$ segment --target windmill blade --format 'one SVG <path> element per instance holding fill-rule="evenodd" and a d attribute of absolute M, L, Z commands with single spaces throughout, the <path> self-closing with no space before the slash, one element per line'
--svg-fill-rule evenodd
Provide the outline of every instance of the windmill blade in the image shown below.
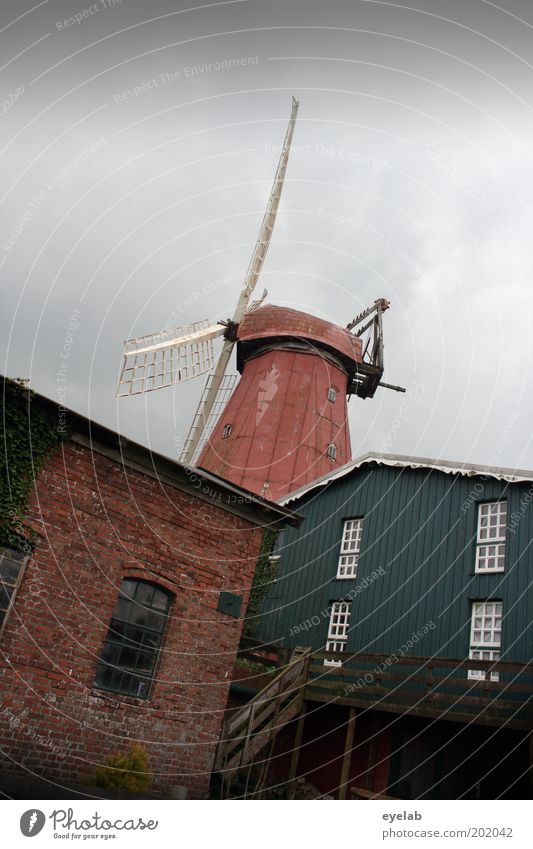
<path fill-rule="evenodd" d="M 239 324 L 245 313 L 259 277 L 270 243 L 281 196 L 299 104 L 293 96 L 291 114 L 267 207 L 263 219 L 257 240 L 233 317 L 233 324 Z M 224 376 L 230 361 L 234 341 L 226 340 L 203 400 L 203 423 L 209 422 L 218 393 L 222 386 Z M 191 464 L 193 457 L 199 456 L 198 446 L 202 437 L 202 429 L 198 427 L 193 433 L 191 428 L 190 437 L 182 455 L 182 462 Z"/>
<path fill-rule="evenodd" d="M 287 167 L 295 124 L 300 103 L 293 97 L 291 114 L 267 207 L 263 219 L 256 244 L 246 275 L 242 291 L 233 318 L 234 323 L 239 323 L 244 316 L 248 303 L 258 281 L 270 243 L 279 205 Z"/>
<path fill-rule="evenodd" d="M 239 374 L 224 374 L 215 397 L 215 400 L 209 415 L 206 415 L 205 401 L 211 391 L 214 375 L 209 375 L 199 404 L 194 417 L 179 462 L 185 462 L 191 444 L 194 440 L 196 433 L 200 432 L 200 438 L 195 442 L 196 447 L 189 461 L 191 465 L 196 465 L 197 461 L 210 437 L 232 393 L 239 378 Z"/>
<path fill-rule="evenodd" d="M 176 384 L 210 371 L 214 364 L 213 339 L 224 334 L 226 328 L 220 324 L 212 325 L 206 320 L 186 326 L 131 339 L 125 342 L 121 370 L 117 392 L 117 398 L 146 392 Z"/>

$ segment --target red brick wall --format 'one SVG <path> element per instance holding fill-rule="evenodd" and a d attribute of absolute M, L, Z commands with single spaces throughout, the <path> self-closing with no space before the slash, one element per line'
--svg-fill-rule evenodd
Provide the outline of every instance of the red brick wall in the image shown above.
<path fill-rule="evenodd" d="M 27 569 L 0 645 L 0 745 L 6 754 L 2 769 L 28 770 L 66 782 L 83 780 L 112 751 L 125 749 L 132 740 L 141 743 L 148 751 L 156 791 L 167 794 L 174 785 L 185 785 L 192 797 L 205 795 L 243 622 L 215 611 L 222 589 L 243 596 L 244 611 L 263 531 L 239 516 L 190 495 L 71 442 L 47 461 L 37 479 L 27 521 L 39 533 L 38 544 Z M 155 680 L 149 700 L 139 700 L 93 689 L 96 666 L 122 579 L 126 576 L 141 577 L 162 584 L 175 594 Z"/>

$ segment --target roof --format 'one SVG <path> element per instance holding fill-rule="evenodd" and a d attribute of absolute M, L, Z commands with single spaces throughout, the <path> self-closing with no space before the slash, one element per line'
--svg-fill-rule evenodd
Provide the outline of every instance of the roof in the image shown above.
<path fill-rule="evenodd" d="M 353 371 L 362 361 L 362 341 L 345 328 L 305 312 L 286 307 L 268 304 L 248 310 L 239 326 L 237 336 L 240 350 L 244 344 L 247 349 L 254 348 L 261 343 L 294 339 L 306 342 L 309 350 L 314 351 L 318 347 L 331 352 L 343 361 L 349 371 Z"/>
<path fill-rule="evenodd" d="M 468 477 L 485 476 L 512 483 L 533 482 L 533 471 L 481 465 L 436 459 L 389 454 L 377 452 L 368 452 L 342 466 L 335 471 L 319 478 L 315 481 L 294 491 L 279 502 L 285 505 L 298 499 L 314 489 L 326 486 L 336 480 L 343 478 L 359 468 L 372 463 L 384 466 L 406 469 L 433 469 L 448 474 L 457 474 Z"/>
<path fill-rule="evenodd" d="M 71 440 L 118 463 L 154 478 L 163 483 L 222 509 L 248 518 L 255 524 L 271 523 L 275 527 L 278 523 L 298 525 L 303 518 L 277 502 L 269 501 L 243 488 L 207 471 L 185 465 L 124 437 L 103 425 L 87 418 L 30 389 L 26 389 L 29 405 L 35 404 L 52 412 L 59 424 L 61 432 L 66 424 Z M 0 375 L 0 379 L 7 382 L 11 380 Z"/>

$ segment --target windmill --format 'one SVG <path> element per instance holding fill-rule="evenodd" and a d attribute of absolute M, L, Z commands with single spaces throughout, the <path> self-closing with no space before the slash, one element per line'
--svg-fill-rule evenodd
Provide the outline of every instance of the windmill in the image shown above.
<path fill-rule="evenodd" d="M 282 191 L 299 104 L 293 97 L 291 114 L 268 203 L 255 246 L 232 318 L 213 324 L 206 320 L 183 327 L 131 339 L 125 342 L 117 395 L 123 397 L 174 385 L 207 373 L 208 379 L 180 458 L 183 463 L 199 465 L 272 499 L 306 482 L 306 474 L 314 479 L 324 472 L 323 455 L 337 462 L 349 461 L 350 449 L 346 410 L 338 409 L 326 419 L 330 424 L 326 451 L 315 435 L 307 446 L 306 433 L 313 430 L 313 417 L 309 425 L 298 409 L 295 417 L 301 420 L 281 449 L 293 459 L 299 445 L 305 449 L 308 472 L 289 471 L 286 464 L 272 456 L 266 472 L 264 462 L 242 449 L 252 441 L 259 455 L 272 449 L 267 435 L 276 430 L 285 416 L 278 381 L 284 374 L 270 355 L 273 351 L 285 369 L 301 368 L 301 357 L 310 354 L 322 363 L 321 380 L 337 381 L 327 389 L 331 397 L 339 391 L 346 404 L 346 396 L 372 397 L 378 385 L 399 389 L 382 383 L 383 365 L 382 313 L 390 304 L 379 298 L 344 329 L 301 312 L 263 304 L 266 292 L 259 301 L 251 302 L 269 247 Z M 237 342 L 237 367 L 243 376 L 227 374 L 231 355 Z M 220 336 L 225 340 L 218 361 L 214 360 L 213 341 Z M 246 374 L 254 374 L 248 393 L 244 370 L 250 359 L 255 361 Z M 316 398 L 313 415 L 323 420 L 322 401 Z M 304 360 L 304 372 L 317 365 Z M 220 416 L 228 411 L 230 420 L 224 424 Z M 339 448 L 334 440 L 342 430 Z M 223 441 L 223 450 L 213 446 Z M 275 444 L 270 454 L 276 455 Z"/>

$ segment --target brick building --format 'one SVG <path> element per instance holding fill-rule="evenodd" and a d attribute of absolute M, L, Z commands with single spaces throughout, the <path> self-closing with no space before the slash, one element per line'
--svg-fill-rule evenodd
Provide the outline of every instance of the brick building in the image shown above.
<path fill-rule="evenodd" d="M 37 542 L 31 555 L 3 547 L 0 562 L 3 597 L 0 610 L 0 770 L 4 773 L 43 777 L 55 783 L 53 796 L 60 796 L 62 787 L 88 780 L 108 755 L 138 741 L 146 750 L 154 777 L 151 792 L 168 796 L 177 787 L 185 787 L 190 797 L 205 796 L 255 567 L 265 527 L 278 528 L 296 519 L 288 509 L 265 501 L 206 472 L 194 471 L 124 439 L 99 425 L 67 411 L 68 438 L 47 456 L 35 477 L 25 515 L 18 518 L 22 536 L 33 533 Z M 64 424 L 65 411 L 41 396 L 24 393 L 32 408 Z"/>

